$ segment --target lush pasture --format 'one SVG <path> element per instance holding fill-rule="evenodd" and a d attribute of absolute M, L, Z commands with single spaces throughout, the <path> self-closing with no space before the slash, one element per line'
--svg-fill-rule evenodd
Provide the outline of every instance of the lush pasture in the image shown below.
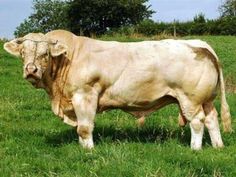
<path fill-rule="evenodd" d="M 190 131 L 188 125 L 184 128 L 179 128 L 177 124 L 178 109 L 175 105 L 171 105 L 163 109 L 152 114 L 142 128 L 137 127 L 135 120 L 132 116 L 117 110 L 100 114 L 96 118 L 96 125 L 94 133 L 95 145 L 95 149 L 91 151 L 83 150 L 77 143 L 78 140 L 75 129 L 63 124 L 60 119 L 52 114 L 48 98 L 43 90 L 36 90 L 28 83 L 22 79 L 22 65 L 20 60 L 13 57 L 4 52 L 0 42 L 0 176 L 84 176 L 131 177 L 133 176 L 138 177 L 145 176 L 149 177 L 162 176 L 236 176 L 236 133 L 228 134 L 223 133 L 223 138 L 226 148 L 218 150 L 211 147 L 209 137 L 205 131 L 203 150 L 198 152 L 191 151 L 189 146 L 190 138 Z M 236 79 L 236 37 L 222 37 L 206 36 L 199 38 L 206 40 L 211 44 L 218 54 L 224 69 L 228 90 L 227 98 L 230 105 L 233 119 L 233 126 L 236 131 L 236 94 L 234 94 Z M 123 38 L 112 39 L 113 40 L 132 41 L 135 39 Z M 215 103 L 219 111 L 220 105 L 219 98 Z M 104 37 L 104 41 L 112 38 Z M 187 37 L 190 38 L 198 38 L 200 37 Z"/>

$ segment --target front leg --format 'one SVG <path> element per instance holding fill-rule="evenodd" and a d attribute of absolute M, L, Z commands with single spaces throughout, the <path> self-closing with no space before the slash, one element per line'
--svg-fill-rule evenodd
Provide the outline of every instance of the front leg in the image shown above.
<path fill-rule="evenodd" d="M 77 128 L 77 132 L 79 136 L 79 141 L 81 145 L 85 148 L 90 149 L 94 147 L 93 138 L 92 131 L 93 133 L 94 124 L 94 120 L 97 108 L 98 98 L 98 94 L 96 90 L 92 88 L 88 90 L 90 91 L 79 90 L 74 94 L 72 98 L 72 102 L 77 118 L 77 124 L 78 124 Z"/>

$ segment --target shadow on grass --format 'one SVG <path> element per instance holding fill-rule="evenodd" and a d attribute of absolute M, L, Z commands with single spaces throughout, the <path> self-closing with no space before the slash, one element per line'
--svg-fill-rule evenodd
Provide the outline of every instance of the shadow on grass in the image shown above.
<path fill-rule="evenodd" d="M 167 127 L 162 127 L 154 126 L 156 127 L 149 126 L 145 126 L 142 128 L 127 127 L 123 127 L 119 129 L 113 125 L 114 126 L 99 126 L 95 127 L 93 134 L 95 143 L 98 144 L 105 142 L 107 143 L 111 143 L 115 141 L 124 142 L 131 142 L 154 143 L 163 143 L 171 139 L 175 139 L 181 144 L 185 146 L 189 146 L 190 142 L 190 138 L 191 136 L 189 127 L 181 128 L 171 129 Z M 78 142 L 78 138 L 75 127 L 53 135 L 48 135 L 46 138 L 46 143 L 52 146 L 56 147 L 61 146 L 75 142 Z M 204 142 L 210 143 L 209 136 L 206 136 L 207 132 L 205 131 Z"/>

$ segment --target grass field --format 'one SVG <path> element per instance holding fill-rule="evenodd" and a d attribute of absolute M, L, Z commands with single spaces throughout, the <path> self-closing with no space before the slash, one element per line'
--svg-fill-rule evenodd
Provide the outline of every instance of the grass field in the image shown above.
<path fill-rule="evenodd" d="M 208 133 L 205 131 L 203 150 L 198 152 L 192 151 L 189 146 L 190 138 L 190 131 L 188 125 L 184 128 L 179 128 L 177 124 L 178 109 L 175 105 L 171 105 L 150 115 L 144 127 L 138 128 L 133 117 L 118 110 L 107 112 L 97 115 L 96 120 L 96 126 L 94 131 L 95 149 L 91 151 L 83 150 L 78 144 L 78 139 L 75 129 L 64 124 L 52 113 L 48 97 L 43 90 L 36 90 L 22 78 L 22 65 L 20 60 L 13 57 L 4 52 L 2 48 L 3 43 L 0 43 L 0 177 L 17 176 L 53 176 L 104 177 L 132 177 L 187 176 L 191 177 L 204 176 L 226 176 L 231 177 L 236 176 L 236 133 L 226 134 L 222 134 L 225 145 L 225 149 L 213 149 L 210 144 Z M 200 38 L 209 42 L 216 51 L 224 68 L 225 77 L 227 81 L 227 88 L 228 92 L 227 97 L 233 119 L 233 127 L 236 131 L 236 94 L 232 92 L 235 90 L 236 82 L 236 37 L 207 36 L 199 37 L 187 37 L 188 38 Z M 104 40 L 134 41 L 143 39 L 115 38 L 103 37 Z M 218 110 L 220 106 L 219 98 L 215 103 Z"/>

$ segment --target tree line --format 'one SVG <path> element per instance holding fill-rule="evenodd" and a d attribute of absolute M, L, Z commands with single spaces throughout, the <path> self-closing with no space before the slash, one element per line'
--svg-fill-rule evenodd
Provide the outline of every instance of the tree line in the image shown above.
<path fill-rule="evenodd" d="M 14 32 L 15 36 L 22 36 L 30 32 L 41 32 L 45 33 L 52 30 L 57 29 L 65 29 L 71 31 L 76 34 L 81 35 L 90 36 L 94 34 L 98 35 L 122 26 L 129 26 L 138 24 L 142 20 L 150 18 L 154 11 L 151 10 L 149 5 L 147 5 L 148 0 L 63 0 L 33 0 L 33 13 L 18 26 Z"/>
<path fill-rule="evenodd" d="M 143 21 L 135 27 L 135 32 L 138 33 L 143 34 L 147 36 L 158 34 L 162 34 L 173 35 L 175 34 L 180 36 L 193 35 L 236 35 L 236 16 L 229 16 L 221 17 L 218 19 L 212 20 L 206 19 L 204 15 L 202 14 L 198 14 L 200 15 L 196 15 L 192 21 L 185 22 L 181 22 L 177 21 L 170 23 L 159 23 L 155 22 L 152 20 L 145 20 Z"/>
<path fill-rule="evenodd" d="M 154 12 L 148 4 L 148 0 L 63 0 L 33 0 L 33 13 L 17 27 L 14 33 L 17 38 L 31 32 L 41 32 L 45 33 L 55 29 L 63 29 L 68 30 L 78 35 L 83 35 L 87 36 L 98 35 L 109 33 L 123 33 L 128 34 L 137 33 L 147 35 L 169 34 L 185 35 L 202 35 L 206 34 L 215 35 L 236 35 L 236 0 L 225 0 L 223 4 L 219 8 L 221 15 L 218 19 L 210 20 L 205 18 L 204 14 L 199 14 L 194 17 L 192 21 L 185 22 L 173 21 L 172 23 L 154 22 L 150 18 Z"/>

